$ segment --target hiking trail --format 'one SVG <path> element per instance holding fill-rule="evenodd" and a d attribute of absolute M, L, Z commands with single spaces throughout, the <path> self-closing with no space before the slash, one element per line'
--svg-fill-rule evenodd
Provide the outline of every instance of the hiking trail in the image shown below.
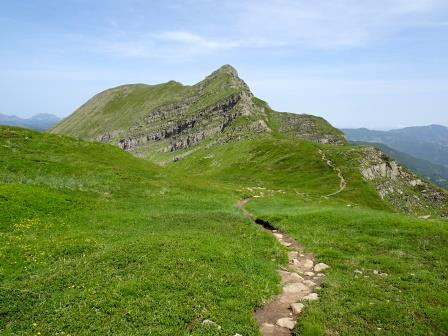
<path fill-rule="evenodd" d="M 328 197 L 336 195 L 340 193 L 345 189 L 347 184 L 345 179 L 340 168 L 337 168 L 331 160 L 327 158 L 327 157 L 324 152 L 320 149 L 318 150 L 322 157 L 322 160 L 331 168 L 336 172 L 340 180 L 339 187 L 339 189 L 335 192 L 327 195 L 324 197 Z"/>
<path fill-rule="evenodd" d="M 267 302 L 254 311 L 254 315 L 260 327 L 262 336 L 287 336 L 292 335 L 292 332 L 302 311 L 308 302 L 317 300 L 320 296 L 315 292 L 321 289 L 320 285 L 324 276 L 322 271 L 330 267 L 322 263 L 315 264 L 315 257 L 310 253 L 305 252 L 303 246 L 296 241 L 285 234 L 280 232 L 273 227 L 271 223 L 255 217 L 249 211 L 245 209 L 245 205 L 252 199 L 249 198 L 238 201 L 237 206 L 252 222 L 260 225 L 277 239 L 279 243 L 288 249 L 288 266 L 281 266 L 278 272 L 281 277 L 281 290 L 280 294 L 275 295 Z"/>

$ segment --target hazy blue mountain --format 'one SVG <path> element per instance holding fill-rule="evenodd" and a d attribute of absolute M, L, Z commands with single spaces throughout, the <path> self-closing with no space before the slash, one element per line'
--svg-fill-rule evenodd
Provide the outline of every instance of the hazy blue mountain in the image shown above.
<path fill-rule="evenodd" d="M 60 121 L 60 118 L 54 115 L 50 114 L 38 114 L 32 117 L 28 118 L 22 118 L 12 115 L 8 115 L 0 114 L 0 125 L 18 126 L 32 129 L 41 130 L 45 130 L 51 127 Z"/>
<path fill-rule="evenodd" d="M 408 168 L 414 172 L 418 175 L 429 180 L 435 184 L 448 190 L 448 167 L 436 164 L 426 160 L 416 158 L 410 155 L 393 149 L 384 144 L 354 141 L 351 143 L 358 144 L 367 144 L 372 145 L 376 147 L 382 151 L 388 156 L 392 158 Z"/>
<path fill-rule="evenodd" d="M 349 141 L 359 141 L 373 143 L 379 143 L 384 144 L 393 149 L 410 155 L 416 158 L 425 160 L 443 166 L 448 167 L 448 128 L 440 125 L 429 125 L 431 126 L 411 127 L 387 131 L 383 131 L 369 130 L 364 128 L 358 129 L 343 129 Z"/>

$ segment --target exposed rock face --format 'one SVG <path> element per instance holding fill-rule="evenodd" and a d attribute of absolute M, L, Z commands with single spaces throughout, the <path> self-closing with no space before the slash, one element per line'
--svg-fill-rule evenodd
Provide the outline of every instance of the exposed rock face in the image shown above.
<path fill-rule="evenodd" d="M 386 156 L 379 150 L 373 147 L 365 147 L 360 164 L 361 175 L 367 180 L 373 182 L 380 197 L 387 200 L 398 210 L 404 212 L 421 215 L 435 214 L 437 215 L 448 216 L 448 194 L 435 186 L 417 177 L 417 176 Z"/>
<path fill-rule="evenodd" d="M 395 161 L 389 162 L 391 161 L 385 161 L 387 162 L 380 163 L 376 165 L 371 166 L 362 170 L 362 174 L 366 179 L 371 180 L 375 179 L 377 177 L 382 177 L 387 178 L 393 180 L 397 179 L 402 173 L 401 168 Z"/>
<path fill-rule="evenodd" d="M 188 116 L 186 113 L 191 104 L 177 104 L 170 106 L 165 106 L 155 111 L 149 113 L 144 119 L 142 124 L 132 128 L 128 131 L 129 136 L 119 140 L 118 145 L 122 149 L 130 151 L 134 150 L 138 147 L 151 142 L 155 142 L 165 140 L 169 140 L 168 144 L 161 150 L 164 152 L 172 152 L 181 149 L 190 147 L 218 133 L 222 132 L 239 116 L 244 114 L 247 108 L 241 94 L 235 94 L 214 105 L 205 107 L 192 116 Z M 153 129 L 153 124 L 162 124 L 159 128 Z M 105 135 L 103 135 L 98 138 L 104 141 Z M 106 137 L 108 141 L 112 137 Z M 166 124 L 162 122 L 166 120 Z"/>
<path fill-rule="evenodd" d="M 97 141 L 116 143 L 121 149 L 138 153 L 142 147 L 154 147 L 160 152 L 172 152 L 189 148 L 206 140 L 216 138 L 214 143 L 225 142 L 239 139 L 247 135 L 247 131 L 258 132 L 271 132 L 266 121 L 266 115 L 256 108 L 253 101 L 254 97 L 245 82 L 240 79 L 235 69 L 230 66 L 224 66 L 195 86 L 194 94 L 174 103 L 163 105 L 149 111 L 133 126 L 126 130 L 116 130 L 108 131 L 95 137 Z M 233 92 L 208 104 L 203 103 L 208 100 L 214 100 L 215 96 L 220 96 L 220 92 L 210 88 L 218 81 L 222 81 L 224 76 L 225 82 L 225 89 Z M 236 126 L 232 123 L 239 118 L 247 118 L 246 123 Z"/>

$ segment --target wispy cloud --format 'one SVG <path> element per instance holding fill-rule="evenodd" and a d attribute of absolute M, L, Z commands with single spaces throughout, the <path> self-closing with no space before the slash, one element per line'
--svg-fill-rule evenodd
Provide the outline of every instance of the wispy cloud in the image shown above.
<path fill-rule="evenodd" d="M 442 0 L 291 0 L 231 0 L 218 4 L 212 1 L 186 1 L 174 0 L 172 5 L 185 16 L 192 16 L 202 25 L 183 23 L 181 30 L 174 24 L 173 29 L 154 32 L 142 30 L 139 35 L 127 39 L 122 37 L 102 49 L 125 57 L 173 58 L 176 54 L 185 57 L 241 48 L 252 49 L 283 47 L 328 48 L 351 48 L 365 46 L 373 42 L 392 36 L 412 27 L 417 26 L 424 20 L 429 28 L 433 21 L 432 17 L 437 10 L 448 5 Z M 215 19 L 219 10 L 219 20 Z M 176 18 L 169 18 L 172 22 Z"/>
<path fill-rule="evenodd" d="M 121 57 L 142 58 L 174 60 L 180 57 L 186 59 L 200 55 L 237 48 L 241 45 L 241 41 L 236 41 L 213 39 L 194 33 L 187 31 L 179 30 L 177 31 L 166 31 L 158 33 L 143 33 L 137 36 L 128 37 L 126 36 L 121 36 L 114 39 L 100 40 L 90 40 L 89 44 L 89 48 L 93 48 L 98 52 L 112 54 Z"/>
<path fill-rule="evenodd" d="M 159 34 L 155 36 L 156 38 L 166 42 L 180 43 L 186 45 L 203 48 L 210 49 L 221 49 L 234 48 L 240 46 L 240 42 L 236 41 L 222 41 L 210 39 L 200 35 L 186 31 L 168 31 Z"/>
<path fill-rule="evenodd" d="M 448 7 L 446 0 L 265 0 L 229 0 L 221 2 L 208 0 L 173 0 L 166 4 L 154 4 L 132 0 L 125 14 L 117 17 L 116 12 L 103 18 L 104 25 L 100 29 L 96 29 L 88 35 L 72 37 L 80 48 L 119 57 L 162 59 L 188 58 L 237 50 L 284 49 L 289 48 L 320 49 L 357 48 L 392 37 L 411 28 L 428 29 L 447 27 L 446 16 L 437 16 Z M 50 43 L 65 45 L 66 39 L 53 36 Z M 157 11 L 166 15 L 160 20 L 154 15 Z"/>
<path fill-rule="evenodd" d="M 97 90 L 126 82 L 162 82 L 173 78 L 191 84 L 220 64 L 231 63 L 237 66 L 256 94 L 284 110 L 305 111 L 334 117 L 339 113 L 341 122 L 347 120 L 369 122 L 382 117 L 389 122 L 391 118 L 408 120 L 415 112 L 414 123 L 420 122 L 415 116 L 446 124 L 448 63 L 447 58 L 448 0 L 172 0 L 168 1 L 116 0 L 81 1 L 75 0 L 55 7 L 52 1 L 26 2 L 6 1 L 0 14 L 0 34 L 4 47 L 0 55 L 0 91 L 5 111 L 14 113 L 22 111 L 67 113 Z M 35 99 L 32 103 L 22 100 L 25 81 L 27 90 Z M 47 104 L 59 101 L 52 107 Z"/>

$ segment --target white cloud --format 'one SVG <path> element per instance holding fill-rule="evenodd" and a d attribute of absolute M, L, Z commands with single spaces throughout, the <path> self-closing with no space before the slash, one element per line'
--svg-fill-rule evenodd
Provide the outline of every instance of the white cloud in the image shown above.
<path fill-rule="evenodd" d="M 154 58 L 173 59 L 177 57 L 185 58 L 236 49 L 291 48 L 351 48 L 369 45 L 373 42 L 392 36 L 413 27 L 421 28 L 443 26 L 434 16 L 442 8 L 448 7 L 444 0 L 289 0 L 230 0 L 223 2 L 205 0 L 199 1 L 174 0 L 169 4 L 177 9 L 166 21 L 172 23 L 173 30 L 153 30 L 159 27 L 141 27 L 140 31 L 130 37 L 126 34 L 101 46 L 103 51 L 126 57 Z M 192 18 L 176 26 L 177 15 Z"/>
<path fill-rule="evenodd" d="M 216 41 L 211 41 L 204 39 L 197 35 L 182 32 L 182 34 L 174 33 L 169 33 L 153 37 L 144 37 L 136 39 L 115 41 L 104 43 L 102 42 L 96 45 L 97 52 L 106 53 L 127 58 L 141 58 L 156 59 L 170 61 L 174 61 L 180 58 L 184 60 L 190 59 L 199 55 L 204 55 L 219 50 L 224 50 L 237 47 L 237 45 L 229 43 Z"/>
<path fill-rule="evenodd" d="M 112 54 L 121 57 L 159 59 L 168 60 L 175 60 L 179 58 L 186 59 L 216 51 L 222 51 L 236 48 L 240 46 L 240 41 L 230 41 L 209 39 L 200 35 L 186 31 L 168 31 L 164 32 L 149 34 L 145 33 L 131 38 L 126 36 L 113 39 L 107 39 L 99 41 L 91 41 L 88 43 L 90 48 L 98 52 Z"/>
<path fill-rule="evenodd" d="M 202 36 L 186 31 L 168 31 L 156 35 L 156 39 L 157 38 L 164 41 L 172 42 L 176 42 L 191 46 L 212 49 L 234 48 L 239 46 L 239 42 L 235 41 L 220 41 L 216 40 L 208 39 Z"/>

